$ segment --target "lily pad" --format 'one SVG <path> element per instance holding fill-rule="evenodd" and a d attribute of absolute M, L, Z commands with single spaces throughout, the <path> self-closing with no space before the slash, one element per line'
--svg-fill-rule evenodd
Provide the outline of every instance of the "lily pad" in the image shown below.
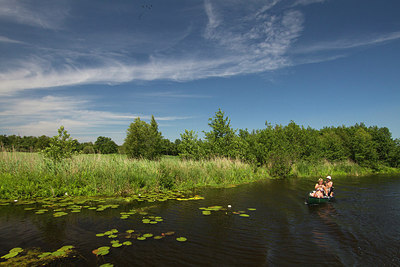
<path fill-rule="evenodd" d="M 140 241 L 146 240 L 146 237 L 145 237 L 141 236 L 143 237 L 138 237 L 137 240 L 142 240 Z"/>
<path fill-rule="evenodd" d="M 122 243 L 124 244 L 123 245 L 129 246 L 133 244 L 132 243 L 131 241 L 126 241 Z"/>
<path fill-rule="evenodd" d="M 71 249 L 75 247 L 71 245 L 66 245 L 68 246 L 64 246 L 57 250 L 60 251 L 66 251 Z"/>
<path fill-rule="evenodd" d="M 187 241 L 187 238 L 183 237 L 179 237 L 175 239 L 180 242 L 184 242 Z"/>
<path fill-rule="evenodd" d="M 145 233 L 147 234 L 143 234 L 143 237 L 147 238 L 152 237 L 153 237 L 153 234 L 149 233 Z"/>
<path fill-rule="evenodd" d="M 127 230 L 126 233 L 133 233 L 135 231 L 133 230 Z"/>
<path fill-rule="evenodd" d="M 51 255 L 57 257 L 64 256 L 66 254 L 65 251 L 60 251 L 58 250 L 54 252 L 53 251 Z"/>
<path fill-rule="evenodd" d="M 205 210 L 203 210 L 202 213 L 204 215 L 210 215 L 211 213 L 211 211 Z"/>
<path fill-rule="evenodd" d="M 170 231 L 163 234 L 167 236 L 173 235 L 176 233 L 172 231 Z"/>
<path fill-rule="evenodd" d="M 115 248 L 120 247 L 123 245 L 120 243 L 115 243 L 111 245 L 113 246 L 111 247 L 117 247 Z"/>
<path fill-rule="evenodd" d="M 103 256 L 108 254 L 109 252 L 110 247 L 105 246 L 103 247 L 99 247 L 99 248 L 92 251 L 92 253 L 98 256 Z"/>
<path fill-rule="evenodd" d="M 16 252 L 19 253 L 23 251 L 23 249 L 19 247 L 17 247 L 12 249 L 8 252 L 12 253 Z"/>
<path fill-rule="evenodd" d="M 241 214 L 238 216 L 245 217 L 250 217 L 250 215 L 246 214 Z"/>
<path fill-rule="evenodd" d="M 110 263 L 106 263 L 99 266 L 100 267 L 113 267 L 114 265 Z"/>
<path fill-rule="evenodd" d="M 55 217 L 59 217 L 67 215 L 69 213 L 63 212 L 57 212 L 52 215 Z"/>
<path fill-rule="evenodd" d="M 43 258 L 51 255 L 53 253 L 49 252 L 45 252 L 37 256 L 40 258 Z"/>
<path fill-rule="evenodd" d="M 153 238 L 157 240 L 160 239 L 164 238 L 164 236 L 154 236 Z"/>
<path fill-rule="evenodd" d="M 95 235 L 98 237 L 102 237 L 106 235 L 103 233 L 99 233 Z"/>
<path fill-rule="evenodd" d="M 18 255 L 20 253 L 18 252 L 11 252 L 1 257 L 2 258 L 7 259 L 12 258 Z"/>
<path fill-rule="evenodd" d="M 257 209 L 255 208 L 246 208 L 250 211 L 255 211 Z"/>

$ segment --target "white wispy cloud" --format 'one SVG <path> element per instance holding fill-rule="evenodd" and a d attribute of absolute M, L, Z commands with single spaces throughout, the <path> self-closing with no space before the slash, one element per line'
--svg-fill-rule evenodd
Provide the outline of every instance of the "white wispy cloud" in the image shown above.
<path fill-rule="evenodd" d="M 9 68 L 0 74 L 0 95 L 14 95 L 23 90 L 87 84 L 114 84 L 135 81 L 146 81 L 161 80 L 186 81 L 214 77 L 224 77 L 243 74 L 263 72 L 280 68 L 290 65 L 290 61 L 286 55 L 287 51 L 298 37 L 303 29 L 303 17 L 300 11 L 288 10 L 279 15 L 270 13 L 270 9 L 279 1 L 271 0 L 269 1 L 254 1 L 249 5 L 245 3 L 235 5 L 208 1 L 204 1 L 204 10 L 207 20 L 203 28 L 203 39 L 198 42 L 190 49 L 190 53 L 186 53 L 179 49 L 191 31 L 185 30 L 183 37 L 179 37 L 177 42 L 171 42 L 173 52 L 168 53 L 169 50 L 149 52 L 145 60 L 138 61 L 133 58 L 129 59 L 109 53 L 102 52 L 97 54 L 92 48 L 82 49 L 78 52 L 66 49 L 55 49 L 44 56 L 37 55 L 13 61 L 13 68 Z M 82 63 L 82 57 L 86 52 L 85 62 L 97 62 L 90 65 Z M 237 16 L 231 16 L 231 11 L 237 12 L 244 8 Z"/>
<path fill-rule="evenodd" d="M 395 32 L 382 34 L 371 34 L 371 36 L 365 37 L 361 37 L 349 39 L 343 39 L 330 41 L 322 42 L 315 44 L 299 47 L 292 51 L 294 53 L 312 53 L 325 51 L 332 50 L 342 50 L 349 49 L 366 46 L 376 45 L 384 43 L 391 41 L 400 39 L 400 32 L 399 31 Z"/>
<path fill-rule="evenodd" d="M 59 28 L 62 22 L 67 15 L 68 14 L 68 10 L 65 6 L 62 1 L 47 1 L 43 3 L 38 1 L 8 0 L 2 0 L 0 3 L 0 18 L 10 21 L 31 26 L 44 28 L 49 29 L 55 29 Z"/>
<path fill-rule="evenodd" d="M 156 92 L 152 92 L 142 93 L 135 94 L 136 96 L 143 97 L 150 97 L 169 98 L 211 98 L 211 96 L 209 95 L 195 94 L 191 94 L 173 91 L 160 91 Z"/>
<path fill-rule="evenodd" d="M 17 40 L 11 39 L 7 37 L 3 36 L 0 36 L 0 42 L 7 43 L 11 43 L 22 44 L 23 42 Z"/>
<path fill-rule="evenodd" d="M 293 8 L 294 6 L 303 5 L 303 6 L 317 3 L 322 3 L 326 1 L 327 0 L 298 0 L 293 3 Z"/>
<path fill-rule="evenodd" d="M 122 129 L 120 132 L 113 131 L 114 134 L 119 133 L 118 137 L 121 141 L 125 135 L 125 131 L 128 126 L 135 118 L 139 117 L 145 120 L 149 120 L 152 115 L 142 114 L 121 113 L 97 110 L 92 107 L 91 101 L 73 97 L 47 96 L 39 98 L 2 98 L 0 101 L 0 129 L 3 133 L 38 136 L 39 135 L 54 135 L 60 126 L 64 125 L 69 132 L 76 136 L 77 134 L 82 135 L 96 136 L 103 135 L 113 129 Z M 189 116 L 155 116 L 156 120 L 169 122 L 193 118 Z"/>

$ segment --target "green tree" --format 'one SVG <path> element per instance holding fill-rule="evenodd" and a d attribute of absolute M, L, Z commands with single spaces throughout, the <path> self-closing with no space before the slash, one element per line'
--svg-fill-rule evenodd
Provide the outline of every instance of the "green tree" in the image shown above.
<path fill-rule="evenodd" d="M 159 158 L 162 154 L 162 148 L 163 138 L 161 133 L 158 129 L 158 124 L 155 119 L 153 115 L 152 114 L 150 125 L 150 141 L 149 139 L 150 144 L 149 148 L 151 156 L 151 158 Z"/>
<path fill-rule="evenodd" d="M 38 140 L 36 144 L 36 149 L 38 149 L 40 151 L 44 149 L 49 146 L 50 140 L 50 138 L 44 135 L 43 135 L 39 137 L 38 136 Z"/>
<path fill-rule="evenodd" d="M 201 159 L 205 157 L 205 152 L 204 147 L 202 143 L 198 138 L 198 135 L 192 130 L 185 130 L 184 134 L 179 135 L 181 136 L 181 140 L 178 145 L 179 156 L 182 158 L 187 159 L 193 159 L 197 160 Z"/>
<path fill-rule="evenodd" d="M 225 113 L 220 109 L 215 113 L 214 117 L 210 118 L 208 124 L 211 128 L 211 132 L 205 132 L 206 146 L 210 152 L 212 156 L 224 157 L 237 158 L 243 158 L 247 150 L 243 147 L 247 145 L 243 140 L 236 135 L 236 131 L 231 128 L 230 123 L 231 122 L 229 118 L 225 117 Z"/>
<path fill-rule="evenodd" d="M 162 137 L 158 130 L 158 126 L 154 119 L 153 125 L 147 123 L 139 118 L 136 118 L 133 123 L 131 123 L 127 131 L 127 136 L 124 145 L 124 149 L 126 153 L 129 158 L 135 158 L 156 159 L 161 156 L 161 149 L 159 146 L 161 142 Z"/>
<path fill-rule="evenodd" d="M 55 136 L 50 139 L 49 146 L 42 150 L 42 154 L 47 158 L 51 159 L 54 162 L 59 162 L 67 158 L 71 158 L 73 154 L 73 150 L 75 149 L 74 145 L 74 141 L 67 132 L 64 128 L 64 126 L 61 126 L 58 130 L 58 135 Z"/>
<path fill-rule="evenodd" d="M 102 154 L 110 154 L 117 153 L 118 151 L 118 146 L 111 138 L 102 136 L 99 136 L 96 141 L 94 145 L 94 149 L 98 151 Z"/>

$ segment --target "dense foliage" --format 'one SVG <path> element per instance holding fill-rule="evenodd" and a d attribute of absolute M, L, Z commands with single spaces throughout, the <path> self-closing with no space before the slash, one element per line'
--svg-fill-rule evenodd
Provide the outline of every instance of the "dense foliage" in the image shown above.
<path fill-rule="evenodd" d="M 161 154 L 161 150 L 162 138 L 161 133 L 158 129 L 158 125 L 153 116 L 152 115 L 151 124 L 147 123 L 139 118 L 136 118 L 130 126 L 127 131 L 127 136 L 125 140 L 124 147 L 126 153 L 129 158 L 133 158 L 156 159 L 160 158 Z"/>
<path fill-rule="evenodd" d="M 333 162 L 351 161 L 363 167 L 367 167 L 377 171 L 384 167 L 400 168 L 400 141 L 393 139 L 389 130 L 385 127 L 380 128 L 376 126 L 366 127 L 363 123 L 348 127 L 344 126 L 334 127 L 328 127 L 318 130 L 301 126 L 292 121 L 287 126 L 266 124 L 266 128 L 249 132 L 247 129 L 237 131 L 231 128 L 230 121 L 220 109 L 210 121 L 211 132 L 205 132 L 205 141 L 199 140 L 195 132 L 186 130 L 181 136 L 182 141 L 179 146 L 180 156 L 189 159 L 200 159 L 218 157 L 227 157 L 239 159 L 261 166 L 267 166 L 271 176 L 282 177 L 288 176 L 293 170 L 293 164 L 304 162 L 311 164 L 324 161 Z"/>
<path fill-rule="evenodd" d="M 113 141 L 109 137 L 99 136 L 96 141 L 94 145 L 94 149 L 100 153 L 103 154 L 110 154 L 117 153 L 118 151 L 118 145 Z"/>

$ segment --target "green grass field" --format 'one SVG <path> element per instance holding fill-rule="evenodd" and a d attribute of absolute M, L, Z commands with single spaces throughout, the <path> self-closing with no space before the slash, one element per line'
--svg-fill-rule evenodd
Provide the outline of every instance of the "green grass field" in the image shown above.
<path fill-rule="evenodd" d="M 66 194 L 76 196 L 111 196 L 128 195 L 140 192 L 154 192 L 170 190 L 184 190 L 207 186 L 227 186 L 245 183 L 270 178 L 267 167 L 255 167 L 237 160 L 220 159 L 199 161 L 183 160 L 177 157 L 163 157 L 160 161 L 138 160 L 130 160 L 124 155 L 79 155 L 60 163 L 54 163 L 43 158 L 40 154 L 34 153 L 10 152 L 0 152 L 0 199 L 12 199 L 60 196 Z M 329 175 L 335 176 L 356 175 L 366 175 L 374 172 L 350 162 L 333 163 L 323 162 L 319 164 L 300 163 L 294 164 L 292 168 L 292 176 L 303 177 L 319 177 Z M 387 173 L 399 171 L 389 168 L 382 171 Z"/>

